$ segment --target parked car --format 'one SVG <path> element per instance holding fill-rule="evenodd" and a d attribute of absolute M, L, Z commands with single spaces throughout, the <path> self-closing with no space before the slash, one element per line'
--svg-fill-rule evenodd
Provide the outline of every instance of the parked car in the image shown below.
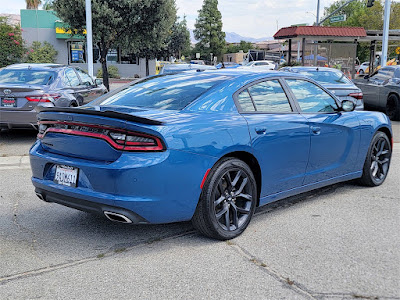
<path fill-rule="evenodd" d="M 0 71 L 0 127 L 5 128 L 27 128 L 37 127 L 37 113 L 35 109 L 37 106 L 50 107 L 77 107 L 86 103 L 107 92 L 107 90 L 100 79 L 95 80 L 81 69 L 63 65 L 53 64 L 14 64 L 5 68 Z"/>
<path fill-rule="evenodd" d="M 337 69 L 324 67 L 305 67 L 297 66 L 295 67 L 284 67 L 279 70 L 298 73 L 304 75 L 313 79 L 335 94 L 340 101 L 352 99 L 356 104 L 356 110 L 364 110 L 363 94 L 360 88 L 355 85 L 352 81 L 348 79 L 344 73 Z"/>
<path fill-rule="evenodd" d="M 273 61 L 265 60 L 260 60 L 258 61 L 252 61 L 241 67 L 239 67 L 244 69 L 249 68 L 257 68 L 268 70 L 274 70 L 276 69 L 276 65 Z"/>
<path fill-rule="evenodd" d="M 216 68 L 217 67 L 207 65 L 195 64 L 166 64 L 168 65 L 164 65 L 159 74 L 162 75 L 170 74 L 174 74 L 187 71 L 198 71 L 211 70 L 215 70 Z"/>
<path fill-rule="evenodd" d="M 385 112 L 391 120 L 400 120 L 400 66 L 385 66 L 374 73 L 370 76 L 366 75 L 363 79 L 355 80 L 355 84 L 361 89 L 364 95 L 364 104 L 366 108 L 379 110 Z"/>
<path fill-rule="evenodd" d="M 358 67 L 357 72 L 361 75 L 363 75 L 368 72 L 365 71 L 369 68 L 369 62 L 365 62 L 363 63 Z"/>
<path fill-rule="evenodd" d="M 38 139 L 30 151 L 33 184 L 38 197 L 43 200 L 102 215 L 113 221 L 138 224 L 165 223 L 191 220 L 198 230 L 209 237 L 224 240 L 236 237 L 248 226 L 256 207 L 293 195 L 339 182 L 358 178 L 362 184 L 369 186 L 382 185 L 388 173 L 392 150 L 392 133 L 389 118 L 380 112 L 354 111 L 354 102 L 346 100 L 341 103 L 332 93 L 311 79 L 294 73 L 273 71 L 263 72 L 232 69 L 150 77 L 131 84 L 118 92 L 112 92 L 80 108 L 43 108 L 38 116 L 40 125 Z"/>
<path fill-rule="evenodd" d="M 217 70 L 218 69 L 229 68 L 237 68 L 241 66 L 240 64 L 233 62 L 222 62 L 224 63 L 220 63 L 216 65 Z"/>

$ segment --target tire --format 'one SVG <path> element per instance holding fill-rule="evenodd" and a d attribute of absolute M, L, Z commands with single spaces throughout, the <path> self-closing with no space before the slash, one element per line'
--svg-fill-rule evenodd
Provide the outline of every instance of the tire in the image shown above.
<path fill-rule="evenodd" d="M 388 97 L 386 105 L 386 112 L 385 110 L 386 115 L 390 118 L 390 120 L 396 121 L 400 120 L 400 102 L 399 98 L 396 94 L 392 94 Z"/>
<path fill-rule="evenodd" d="M 389 139 L 385 133 L 378 131 L 372 139 L 367 155 L 363 168 L 363 172 L 362 177 L 358 180 L 361 185 L 373 187 L 381 185 L 385 180 L 387 176 L 389 169 L 391 160 L 392 150 L 391 143 Z"/>
<path fill-rule="evenodd" d="M 225 158 L 218 162 L 211 170 L 204 185 L 192 222 L 195 228 L 203 234 L 214 239 L 225 240 L 231 239 L 240 235 L 247 227 L 255 211 L 257 200 L 257 190 L 256 181 L 252 172 L 248 165 L 239 159 L 233 158 Z"/>

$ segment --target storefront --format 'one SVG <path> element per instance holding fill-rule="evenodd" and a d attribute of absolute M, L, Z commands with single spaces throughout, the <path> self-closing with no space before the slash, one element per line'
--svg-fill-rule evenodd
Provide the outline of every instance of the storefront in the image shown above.
<path fill-rule="evenodd" d="M 21 12 L 21 20 L 22 36 L 28 46 L 35 41 L 44 42 L 46 41 L 53 45 L 53 46 L 58 53 L 56 63 L 79 66 L 87 70 L 87 60 L 85 32 L 81 35 L 74 34 L 71 30 L 66 30 L 65 24 L 59 20 L 54 11 L 40 10 L 29 10 L 23 9 Z M 117 66 L 120 76 L 126 78 L 132 78 L 137 76 L 144 77 L 146 73 L 146 68 L 145 59 L 136 57 L 128 53 L 122 49 L 110 49 L 107 58 L 107 64 Z M 99 61 L 100 56 L 98 47 L 93 44 L 93 52 L 94 74 L 102 67 Z M 155 60 L 149 62 L 150 71 L 150 75 L 155 74 Z"/>

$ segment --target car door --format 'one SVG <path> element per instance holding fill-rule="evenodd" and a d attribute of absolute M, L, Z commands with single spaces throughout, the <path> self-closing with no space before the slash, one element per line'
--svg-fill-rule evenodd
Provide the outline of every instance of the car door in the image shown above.
<path fill-rule="evenodd" d="M 337 102 L 328 92 L 321 87 L 305 79 L 286 78 L 285 80 L 292 93 L 303 116 L 308 120 L 310 129 L 311 139 L 310 153 L 304 181 L 304 185 L 320 182 L 355 172 L 355 162 L 357 161 L 360 138 L 360 126 L 356 111 L 348 112 L 339 111 Z"/>
<path fill-rule="evenodd" d="M 79 68 L 77 68 L 76 71 L 80 78 L 81 82 L 82 85 L 85 90 L 85 92 L 83 95 L 83 104 L 87 103 L 102 95 L 103 91 L 101 87 L 97 86 L 91 76 Z"/>
<path fill-rule="evenodd" d="M 86 85 L 83 85 L 74 68 L 68 68 L 65 70 L 64 77 L 64 83 L 68 88 L 72 89 L 72 93 L 77 102 L 76 104 L 78 105 L 82 105 L 85 97 L 87 97 L 88 93 L 88 89 Z"/>
<path fill-rule="evenodd" d="M 381 91 L 384 84 L 387 80 L 387 75 L 385 70 L 380 69 L 376 72 L 370 77 L 366 79 L 361 82 L 362 86 L 361 88 L 363 92 L 363 97 L 364 103 L 368 106 L 376 108 L 382 108 L 380 97 Z"/>
<path fill-rule="evenodd" d="M 386 108 L 387 100 L 389 93 L 393 91 L 393 87 L 395 82 L 393 81 L 394 75 L 394 68 L 390 67 L 386 67 L 379 70 L 382 81 L 381 85 L 379 89 L 379 107 L 380 109 L 384 109 Z"/>
<path fill-rule="evenodd" d="M 279 79 L 270 79 L 257 82 L 244 87 L 235 94 L 235 100 L 239 110 L 247 121 L 254 155 L 260 164 L 262 176 L 261 198 L 294 188 L 301 186 L 303 181 L 307 164 L 310 145 L 310 137 L 309 128 L 306 118 L 293 110 L 292 105 L 283 89 Z"/>

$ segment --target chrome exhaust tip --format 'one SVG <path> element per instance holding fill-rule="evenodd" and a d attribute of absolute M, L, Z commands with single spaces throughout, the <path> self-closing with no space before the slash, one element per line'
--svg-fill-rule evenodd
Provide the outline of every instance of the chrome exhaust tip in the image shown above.
<path fill-rule="evenodd" d="M 43 195 L 39 193 L 36 192 L 36 196 L 40 199 L 44 201 L 46 201 Z"/>
<path fill-rule="evenodd" d="M 104 215 L 110 220 L 115 222 L 124 223 L 132 223 L 132 220 L 125 216 L 121 214 L 107 211 L 104 211 Z"/>

